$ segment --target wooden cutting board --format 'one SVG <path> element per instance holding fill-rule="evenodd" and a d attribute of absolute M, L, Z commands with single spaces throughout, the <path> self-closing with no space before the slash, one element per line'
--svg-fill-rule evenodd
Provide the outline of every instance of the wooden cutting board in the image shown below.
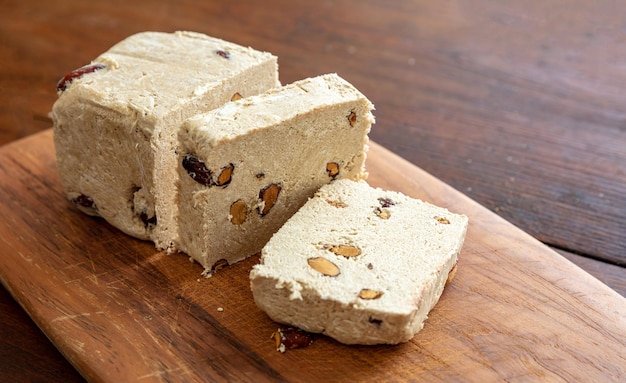
<path fill-rule="evenodd" d="M 626 299 L 531 237 L 437 179 L 374 143 L 368 158 L 369 182 L 376 186 L 400 191 L 470 216 L 470 225 L 455 279 L 449 285 L 421 331 L 410 343 L 396 346 L 346 346 L 319 335 L 310 347 L 279 353 L 270 337 L 277 327 L 253 304 L 247 275 L 256 258 L 236 264 L 208 279 L 201 277 L 201 266 L 191 263 L 185 255 L 157 252 L 151 244 L 127 237 L 103 221 L 83 215 L 67 203 L 57 177 L 51 131 L 47 131 L 0 148 L 0 203 L 1 281 L 58 348 L 87 379 L 95 382 L 204 381 L 426 381 L 430 382 L 471 381 L 618 381 L 626 378 Z"/>

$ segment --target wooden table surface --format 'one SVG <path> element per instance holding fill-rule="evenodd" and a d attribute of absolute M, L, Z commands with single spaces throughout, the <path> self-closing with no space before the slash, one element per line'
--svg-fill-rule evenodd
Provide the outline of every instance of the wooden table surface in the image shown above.
<path fill-rule="evenodd" d="M 47 114 L 56 98 L 55 83 L 64 73 L 83 65 L 129 34 L 146 30 L 194 30 L 278 55 L 282 83 L 335 71 L 359 88 L 376 106 L 377 122 L 370 137 L 375 141 L 441 179 L 551 247 L 621 294 L 626 295 L 626 82 L 626 3 L 605 0 L 578 2 L 574 8 L 567 0 L 500 2 L 483 0 L 336 1 L 191 1 L 165 2 L 141 0 L 121 2 L 27 1 L 3 0 L 0 15 L 0 144 L 6 144 L 51 127 Z M 70 382 L 83 380 L 2 287 L 0 297 L 0 381 L 25 381 Z"/>

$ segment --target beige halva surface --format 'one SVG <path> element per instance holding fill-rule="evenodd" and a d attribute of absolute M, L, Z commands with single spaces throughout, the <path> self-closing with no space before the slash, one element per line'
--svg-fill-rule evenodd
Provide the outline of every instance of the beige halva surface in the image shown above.
<path fill-rule="evenodd" d="M 203 265 L 210 272 L 217 267 L 239 261 L 258 252 L 270 238 L 320 187 L 334 179 L 362 179 L 365 175 L 364 166 L 369 132 L 374 119 L 371 112 L 373 105 L 358 90 L 334 73 L 304 80 L 255 96 L 228 103 L 218 109 L 186 120 L 180 132 L 179 170 L 180 186 L 180 249 Z M 186 156 L 191 156 L 203 163 L 212 174 L 213 179 L 208 186 L 195 181 L 183 165 Z"/>
<path fill-rule="evenodd" d="M 158 32 L 143 32 L 124 39 L 92 62 L 105 65 L 103 69 L 74 80 L 60 95 L 52 110 L 55 146 L 60 177 L 69 199 L 82 201 L 77 205 L 87 213 L 101 216 L 118 229 L 137 238 L 153 240 L 158 248 L 175 248 L 177 240 L 176 169 L 176 132 L 183 120 L 200 112 L 208 111 L 222 105 L 234 97 L 253 95 L 278 86 L 277 58 L 273 55 L 193 32 L 162 33 Z"/>
<path fill-rule="evenodd" d="M 54 136 L 59 173 L 68 198 L 87 214 L 98 215 L 129 235 L 154 241 L 158 249 L 180 250 L 203 265 L 207 274 L 263 250 L 262 264 L 254 268 L 250 278 L 255 301 L 274 320 L 328 335 L 342 342 L 368 344 L 405 342 L 421 329 L 429 311 L 437 302 L 463 243 L 468 218 L 396 193 L 370 188 L 365 181 L 365 163 L 373 106 L 362 93 L 334 73 L 279 86 L 276 56 L 192 32 L 161 33 L 145 32 L 127 38 L 93 61 L 103 68 L 75 79 L 60 94 L 53 108 Z"/>
<path fill-rule="evenodd" d="M 260 264 L 253 267 L 250 276 L 254 302 L 275 321 L 292 325 L 311 332 L 323 333 L 343 343 L 358 344 L 400 343 L 408 341 L 422 328 L 428 313 L 438 301 L 455 265 L 464 240 L 469 218 L 422 201 L 410 198 L 400 193 L 373 188 L 364 181 L 339 180 L 322 187 L 278 232 L 263 249 Z"/>

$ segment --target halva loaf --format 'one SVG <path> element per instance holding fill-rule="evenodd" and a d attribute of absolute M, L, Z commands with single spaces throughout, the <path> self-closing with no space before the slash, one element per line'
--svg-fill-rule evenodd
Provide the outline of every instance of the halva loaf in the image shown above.
<path fill-rule="evenodd" d="M 198 113 L 211 110 L 231 100 L 260 93 L 279 85 L 276 56 L 198 33 L 181 31 L 173 33 L 147 32 L 135 34 L 120 42 L 98 57 L 89 65 L 69 73 L 58 84 L 59 97 L 52 109 L 54 138 L 60 179 L 69 199 L 87 214 L 98 215 L 125 233 L 141 239 L 153 240 L 159 249 L 175 249 L 177 240 L 177 173 L 176 169 L 177 131 L 183 120 Z"/>

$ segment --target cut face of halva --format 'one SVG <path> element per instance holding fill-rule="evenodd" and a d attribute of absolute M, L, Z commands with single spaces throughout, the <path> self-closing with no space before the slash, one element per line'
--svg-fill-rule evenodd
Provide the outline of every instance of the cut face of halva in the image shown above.
<path fill-rule="evenodd" d="M 260 264 L 254 266 L 250 274 L 251 287 L 256 304 L 275 321 L 291 325 L 310 332 L 323 333 L 345 344 L 395 344 L 408 341 L 422 328 L 429 312 L 439 300 L 446 283 L 452 277 L 464 239 L 468 223 L 467 217 L 399 193 L 372 188 L 364 181 L 337 180 L 321 188 L 271 239 L 262 249 Z"/>
<path fill-rule="evenodd" d="M 180 132 L 180 148 L 178 162 L 180 185 L 179 203 L 180 217 L 180 249 L 205 267 L 207 273 L 257 253 L 276 231 L 323 185 L 335 179 L 361 179 L 365 177 L 364 165 L 370 128 L 374 119 L 372 113 L 373 105 L 353 86 L 334 73 L 304 80 L 254 96 L 230 102 L 215 110 L 189 119 L 184 123 Z"/>

